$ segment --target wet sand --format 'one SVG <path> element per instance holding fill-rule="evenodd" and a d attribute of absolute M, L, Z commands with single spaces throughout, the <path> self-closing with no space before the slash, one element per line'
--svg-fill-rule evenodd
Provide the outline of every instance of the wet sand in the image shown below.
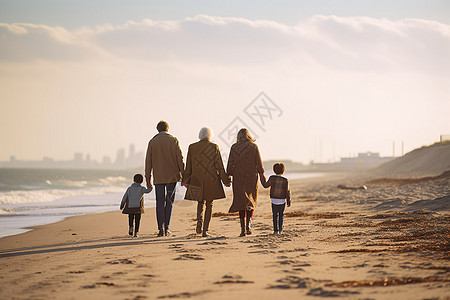
<path fill-rule="evenodd" d="M 282 235 L 273 235 L 271 210 L 268 190 L 260 189 L 259 202 L 253 221 L 253 235 L 238 237 L 240 232 L 238 216 L 227 213 L 231 198 L 214 201 L 214 215 L 211 225 L 211 237 L 203 238 L 195 233 L 195 203 L 188 201 L 177 202 L 174 207 L 171 229 L 172 236 L 157 238 L 154 208 L 147 209 L 142 219 L 140 238 L 130 238 L 127 234 L 127 217 L 118 211 L 70 218 L 58 223 L 41 226 L 30 232 L 0 239 L 0 299 L 230 299 L 235 298 L 248 299 L 316 299 L 334 297 L 346 299 L 450 299 L 450 213 L 450 183 L 448 178 L 406 183 L 392 181 L 370 182 L 373 178 L 340 175 L 331 177 L 291 181 L 292 206 L 286 209 L 285 228 Z M 336 187 L 340 184 L 351 186 L 367 185 L 367 190 L 343 190 Z"/>

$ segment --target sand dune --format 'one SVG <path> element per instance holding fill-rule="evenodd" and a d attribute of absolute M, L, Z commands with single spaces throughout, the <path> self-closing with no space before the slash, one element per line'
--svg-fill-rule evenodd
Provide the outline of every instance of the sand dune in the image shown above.
<path fill-rule="evenodd" d="M 372 172 L 374 175 L 388 177 L 404 177 L 408 178 L 426 176 L 434 176 L 439 175 L 446 171 L 450 171 L 450 142 L 443 142 L 420 148 L 412 151 L 403 156 L 382 165 Z"/>

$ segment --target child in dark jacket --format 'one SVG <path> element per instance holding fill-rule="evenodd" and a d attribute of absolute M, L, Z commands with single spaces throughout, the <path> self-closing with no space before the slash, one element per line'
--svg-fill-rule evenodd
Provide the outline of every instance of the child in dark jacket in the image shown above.
<path fill-rule="evenodd" d="M 140 174 L 136 174 L 134 177 L 134 182 L 127 189 L 123 197 L 120 205 L 120 209 L 123 209 L 122 214 L 128 214 L 129 220 L 129 236 L 133 235 L 133 220 L 135 224 L 134 231 L 134 237 L 138 237 L 139 228 L 140 224 L 141 214 L 144 213 L 144 193 L 151 193 L 152 188 L 148 189 L 140 185 L 143 181 L 143 176 Z"/>
<path fill-rule="evenodd" d="M 284 212 L 286 204 L 289 208 L 291 204 L 289 183 L 287 178 L 281 176 L 285 171 L 285 167 L 283 163 L 275 163 L 273 166 L 273 170 L 276 175 L 271 175 L 266 182 L 265 177 L 261 177 L 261 183 L 265 189 L 266 188 L 271 187 L 270 192 L 270 196 L 272 205 L 273 219 L 274 234 L 278 234 L 282 232 L 283 226 Z"/>

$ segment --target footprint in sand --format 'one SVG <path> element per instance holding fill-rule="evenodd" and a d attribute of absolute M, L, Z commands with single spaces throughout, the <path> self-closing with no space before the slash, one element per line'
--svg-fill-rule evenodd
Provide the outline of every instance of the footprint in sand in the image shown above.
<path fill-rule="evenodd" d="M 202 295 L 207 293 L 212 292 L 209 290 L 202 290 L 204 291 L 192 292 L 186 292 L 175 294 L 165 295 L 156 297 L 159 299 L 163 299 L 182 298 L 189 298 Z"/>
<path fill-rule="evenodd" d="M 283 250 L 279 250 L 278 253 L 285 253 L 300 252 L 305 252 L 309 251 L 309 249 L 299 248 L 294 248 L 296 249 Z"/>
<path fill-rule="evenodd" d="M 120 259 L 116 260 L 107 262 L 109 264 L 134 264 L 135 262 L 135 261 L 128 259 Z"/>
<path fill-rule="evenodd" d="M 242 276 L 238 275 L 224 275 L 220 281 L 214 282 L 214 284 L 247 284 L 254 283 L 254 281 L 244 280 L 243 281 Z"/>
<path fill-rule="evenodd" d="M 318 281 L 310 278 L 303 278 L 296 276 L 288 276 L 275 281 L 278 283 L 273 285 L 270 285 L 266 288 L 271 289 L 301 289 L 310 287 L 313 284 L 320 281 Z"/>
<path fill-rule="evenodd" d="M 288 259 L 284 260 L 281 260 L 277 262 L 277 264 L 284 265 L 291 265 L 297 263 L 297 261 Z"/>
<path fill-rule="evenodd" d="M 212 240 L 213 241 L 208 241 L 201 243 L 196 244 L 198 245 L 226 245 L 229 243 L 225 242 L 221 242 Z"/>
<path fill-rule="evenodd" d="M 254 254 L 274 254 L 275 252 L 276 251 L 264 250 L 258 250 L 254 251 L 250 251 L 247 253 L 251 254 L 249 253 Z"/>
<path fill-rule="evenodd" d="M 290 259 L 283 259 L 273 263 L 276 264 L 282 265 L 285 266 L 289 266 L 293 268 L 289 270 L 284 270 L 284 272 L 289 273 L 293 273 L 301 271 L 305 271 L 304 268 L 304 267 L 308 267 L 312 265 L 308 263 L 302 263 L 296 260 Z M 287 258 L 289 257 L 281 256 L 281 258 Z"/>
<path fill-rule="evenodd" d="M 81 274 L 86 272 L 84 271 L 69 271 L 66 273 L 71 274 Z"/>
<path fill-rule="evenodd" d="M 86 285 L 81 287 L 81 288 L 86 289 L 91 289 L 101 287 L 103 286 L 112 287 L 116 285 L 114 283 L 106 282 L 97 282 L 97 283 L 90 285 Z"/>
<path fill-rule="evenodd" d="M 360 294 L 359 292 L 355 291 L 346 291 L 330 290 L 332 291 L 321 289 L 323 288 L 313 288 L 315 289 L 311 289 L 306 295 L 312 296 L 325 297 L 340 297 L 358 294 Z"/>
<path fill-rule="evenodd" d="M 196 254 L 183 254 L 178 257 L 173 259 L 176 260 L 205 260 L 204 258 Z"/>

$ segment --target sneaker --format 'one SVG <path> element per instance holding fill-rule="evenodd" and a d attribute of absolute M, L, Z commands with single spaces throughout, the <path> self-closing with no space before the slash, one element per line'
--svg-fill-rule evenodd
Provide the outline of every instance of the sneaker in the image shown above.
<path fill-rule="evenodd" d="M 134 234 L 134 237 L 139 237 L 138 233 L 136 231 Z"/>
<path fill-rule="evenodd" d="M 276 235 L 280 232 L 277 231 L 274 231 L 273 234 Z"/>
<path fill-rule="evenodd" d="M 168 229 L 166 229 L 164 233 L 165 236 L 167 236 L 171 235 L 171 231 Z"/>
<path fill-rule="evenodd" d="M 163 229 L 159 230 L 159 232 L 157 236 L 160 237 L 162 237 L 164 235 L 164 231 L 162 230 Z"/>
<path fill-rule="evenodd" d="M 207 232 L 203 232 L 202 235 L 202 237 L 210 237 L 210 234 Z"/>
<path fill-rule="evenodd" d="M 129 227 L 129 235 L 132 236 L 133 234 L 133 227 L 131 227 L 133 226 Z"/>

